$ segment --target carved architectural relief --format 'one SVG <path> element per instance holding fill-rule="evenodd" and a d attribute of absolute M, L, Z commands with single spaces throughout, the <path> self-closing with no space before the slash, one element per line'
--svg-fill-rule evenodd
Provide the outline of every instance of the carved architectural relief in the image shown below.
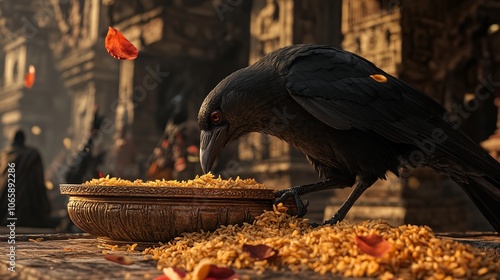
<path fill-rule="evenodd" d="M 53 8 L 53 15 L 56 21 L 56 25 L 60 33 L 60 41 L 53 44 L 54 51 L 61 54 L 70 52 L 72 50 L 92 47 L 96 42 L 98 38 L 99 26 L 99 13 L 102 8 L 99 0 L 51 0 L 50 2 Z"/>
<path fill-rule="evenodd" d="M 401 63 L 402 54 L 401 31 L 400 21 L 401 19 L 401 12 L 400 7 L 387 7 L 383 5 L 381 1 L 373 0 L 367 1 L 352 0 L 344 2 L 343 8 L 342 31 L 344 38 L 342 44 L 343 48 L 347 50 L 358 54 L 366 58 L 390 74 L 398 76 L 398 68 Z"/>
<path fill-rule="evenodd" d="M 263 56 L 274 50 L 291 44 L 293 40 L 293 14 L 294 0 L 254 0 L 253 2 L 251 14 L 251 26 L 250 30 L 251 40 L 251 47 L 249 63 L 253 64 Z"/>

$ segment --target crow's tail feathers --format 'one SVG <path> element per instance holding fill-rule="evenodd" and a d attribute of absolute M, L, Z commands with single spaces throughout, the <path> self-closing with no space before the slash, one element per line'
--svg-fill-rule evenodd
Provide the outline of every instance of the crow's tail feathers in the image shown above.
<path fill-rule="evenodd" d="M 474 176 L 468 176 L 468 182 L 456 181 L 473 201 L 476 206 L 489 222 L 500 235 L 500 181 L 487 176 L 478 177 Z"/>

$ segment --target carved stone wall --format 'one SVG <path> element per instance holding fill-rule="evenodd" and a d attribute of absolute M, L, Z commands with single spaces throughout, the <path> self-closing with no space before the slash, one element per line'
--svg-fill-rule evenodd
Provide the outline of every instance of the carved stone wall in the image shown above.
<path fill-rule="evenodd" d="M 70 112 L 67 105 L 69 100 L 63 89 L 55 68 L 52 62 L 53 57 L 49 44 L 51 37 L 51 27 L 48 23 L 44 14 L 47 4 L 43 1 L 28 1 L 22 0 L 8 3 L 5 1 L 0 3 L 0 101 L 0 149 L 10 145 L 15 132 L 19 128 L 23 129 L 26 134 L 26 143 L 39 149 L 45 168 L 54 159 L 62 146 L 62 142 L 69 124 L 68 120 Z M 36 79 L 32 88 L 25 88 L 24 83 L 24 78 L 31 64 L 35 67 Z"/>
<path fill-rule="evenodd" d="M 388 73 L 397 76 L 399 75 L 398 70 L 401 65 L 402 54 L 401 25 L 400 26 L 401 15 L 400 6 L 388 6 L 377 0 L 362 1 L 360 0 L 343 1 L 342 33 L 345 35 L 342 43 L 342 47 L 347 50 L 358 54 L 371 61 Z"/>

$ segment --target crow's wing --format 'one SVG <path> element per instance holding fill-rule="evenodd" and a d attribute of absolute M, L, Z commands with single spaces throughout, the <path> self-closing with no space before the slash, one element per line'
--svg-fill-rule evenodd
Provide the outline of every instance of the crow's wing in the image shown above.
<path fill-rule="evenodd" d="M 370 130 L 395 143 L 403 143 L 417 145 L 426 141 L 428 147 L 432 148 L 433 155 L 440 157 L 445 156 L 447 160 L 451 160 L 461 165 L 469 166 L 473 169 L 492 174 L 498 174 L 500 165 L 461 131 L 452 125 L 444 108 L 427 95 L 402 81 L 385 73 L 370 62 L 358 56 L 348 52 L 327 47 L 315 47 L 296 53 L 291 59 L 285 74 L 286 86 L 291 96 L 307 111 L 319 120 L 332 127 L 341 130 L 354 128 L 362 130 Z M 382 75 L 388 80 L 384 82 L 375 80 L 371 75 Z M 442 141 L 442 137 L 446 137 L 446 141 Z"/>

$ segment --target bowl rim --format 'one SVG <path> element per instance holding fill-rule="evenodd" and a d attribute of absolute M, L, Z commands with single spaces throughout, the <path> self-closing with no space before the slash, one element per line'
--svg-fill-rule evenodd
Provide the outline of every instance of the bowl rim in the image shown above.
<path fill-rule="evenodd" d="M 255 189 L 233 188 L 199 188 L 185 187 L 155 186 L 104 186 L 75 184 L 59 184 L 61 194 L 70 196 L 111 197 L 145 197 L 168 198 L 205 198 L 228 199 L 257 199 L 274 200 L 274 189 Z"/>

